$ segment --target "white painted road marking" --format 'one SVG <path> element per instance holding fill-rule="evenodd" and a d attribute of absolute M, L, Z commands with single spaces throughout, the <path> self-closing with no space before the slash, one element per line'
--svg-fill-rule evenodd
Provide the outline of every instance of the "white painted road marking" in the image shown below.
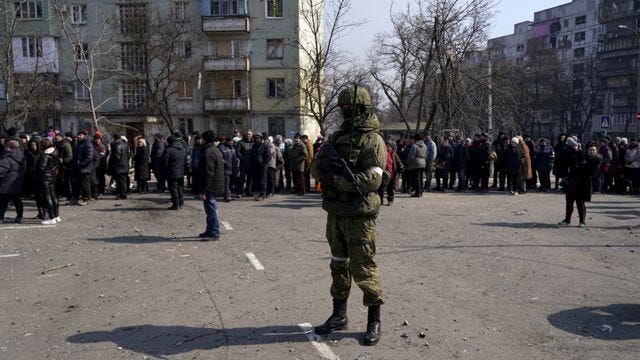
<path fill-rule="evenodd" d="M 43 228 L 49 228 L 57 226 L 55 225 L 34 225 L 32 226 L 8 226 L 6 227 L 0 226 L 0 230 L 17 229 L 24 229 Z"/>
<path fill-rule="evenodd" d="M 255 267 L 256 270 L 263 270 L 265 269 L 263 265 L 259 262 L 253 253 L 250 252 L 245 254 L 246 256 L 254 267 Z"/>
<path fill-rule="evenodd" d="M 4 258 L 17 257 L 21 255 L 19 254 L 8 254 L 6 255 L 0 255 L 0 258 Z"/>
<path fill-rule="evenodd" d="M 333 352 L 329 347 L 329 346 L 324 343 L 316 341 L 323 338 L 314 333 L 311 324 L 307 323 L 303 323 L 298 325 L 303 331 L 311 343 L 316 349 L 319 353 L 322 358 L 330 360 L 340 360 L 340 358 L 336 355 Z"/>
<path fill-rule="evenodd" d="M 225 221 L 221 221 L 222 226 L 223 225 L 225 229 L 229 231 L 233 230 L 233 229 L 229 223 Z"/>

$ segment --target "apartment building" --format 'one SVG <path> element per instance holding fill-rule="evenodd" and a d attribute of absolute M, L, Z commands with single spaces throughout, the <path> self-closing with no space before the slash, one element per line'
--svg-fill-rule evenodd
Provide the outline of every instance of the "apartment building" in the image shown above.
<path fill-rule="evenodd" d="M 301 20 L 301 1 L 265 0 L 203 0 L 199 1 L 173 0 L 117 0 L 110 2 L 95 0 L 59 0 L 54 8 L 53 0 L 14 1 L 16 8 L 36 9 L 36 17 L 27 22 L 20 19 L 21 36 L 41 38 L 42 47 L 55 71 L 60 89 L 55 113 L 35 130 L 41 130 L 43 125 L 51 125 L 65 130 L 94 129 L 93 109 L 100 118 L 99 126 L 109 132 L 122 131 L 122 124 L 130 136 L 143 133 L 147 136 L 159 131 L 167 132 L 169 117 L 174 128 L 187 133 L 212 129 L 219 134 L 230 134 L 234 129 L 264 132 L 289 136 L 299 131 L 315 136 L 319 131 L 318 124 L 302 115 L 302 101 L 298 90 L 301 65 L 305 60 L 297 44 L 303 41 L 305 27 Z M 34 56 L 16 57 L 13 66 L 15 70 L 33 71 L 33 61 L 42 57 L 35 50 Z M 14 50 L 38 49 L 16 36 Z M 60 25 L 60 17 L 65 18 L 66 28 Z"/>
<path fill-rule="evenodd" d="M 565 4 L 535 12 L 532 22 L 523 22 L 515 25 L 514 34 L 488 40 L 488 48 L 493 56 L 497 56 L 507 60 L 519 62 L 528 62 L 529 72 L 535 72 L 537 63 L 532 65 L 531 61 L 546 61 L 543 54 L 552 54 L 575 76 L 574 85 L 576 89 L 581 87 L 585 80 L 580 78 L 577 74 L 587 73 L 586 68 L 591 66 L 590 62 L 597 57 L 601 39 L 600 6 L 601 0 L 574 0 Z M 536 137 L 556 138 L 559 133 L 567 131 L 565 124 L 587 122 L 587 128 L 589 133 L 596 115 L 585 115 L 585 111 L 567 111 L 561 114 L 555 109 L 548 109 L 540 108 L 535 115 L 536 119 L 530 129 L 524 129 Z M 541 89 L 549 88 L 551 84 L 543 84 Z M 543 81 L 553 81 L 547 78 Z"/>
<path fill-rule="evenodd" d="M 601 65 L 600 77 L 603 91 L 598 100 L 598 113 L 603 116 L 609 116 L 610 122 L 610 129 L 601 129 L 599 121 L 594 121 L 592 129 L 594 133 L 602 133 L 606 130 L 610 134 L 622 136 L 638 135 L 638 123 L 636 116 L 640 102 L 639 95 L 640 57 L 640 0 L 604 0 L 599 6 L 599 20 L 601 27 L 597 57 Z"/>

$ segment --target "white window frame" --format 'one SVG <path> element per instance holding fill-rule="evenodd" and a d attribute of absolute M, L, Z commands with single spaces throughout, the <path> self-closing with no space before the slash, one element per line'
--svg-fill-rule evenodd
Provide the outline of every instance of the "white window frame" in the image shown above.
<path fill-rule="evenodd" d="M 120 43 L 120 60 L 119 65 L 121 70 L 136 72 L 141 72 L 145 71 L 146 67 L 146 59 L 143 51 L 137 44 L 133 43 L 126 42 L 124 43 Z"/>
<path fill-rule="evenodd" d="M 41 37 L 21 37 L 22 45 L 22 58 L 43 58 L 44 54 L 43 53 L 43 43 Z"/>
<path fill-rule="evenodd" d="M 266 93 L 267 98 L 285 98 L 285 78 L 267 78 L 267 95 Z"/>
<path fill-rule="evenodd" d="M 247 15 L 247 8 L 246 0 L 212 0 L 210 3 L 211 16 Z"/>
<path fill-rule="evenodd" d="M 584 31 L 580 31 L 582 32 L 578 32 L 574 33 L 574 42 L 582 42 L 586 40 L 586 32 Z"/>
<path fill-rule="evenodd" d="M 191 59 L 193 55 L 193 46 L 191 41 L 187 40 L 183 41 L 179 41 L 178 46 L 177 52 L 180 58 L 183 60 Z"/>
<path fill-rule="evenodd" d="M 75 51 L 75 55 L 76 61 L 81 62 L 86 62 L 89 54 L 89 47 L 88 43 L 79 43 L 74 45 Z"/>
<path fill-rule="evenodd" d="M 284 3 L 283 5 L 284 0 L 269 0 L 265 1 L 265 17 L 268 19 L 278 19 L 283 17 L 284 13 Z M 269 10 L 273 10 L 276 6 L 278 7 L 275 12 Z"/>
<path fill-rule="evenodd" d="M 43 0 L 20 0 L 18 1 L 14 1 L 14 13 L 17 19 L 24 20 L 36 20 L 43 19 Z"/>
<path fill-rule="evenodd" d="M 123 109 L 141 109 L 145 107 L 148 100 L 148 93 L 146 85 L 143 81 L 128 81 L 121 83 L 121 98 L 120 96 L 121 104 Z"/>
<path fill-rule="evenodd" d="M 582 25 L 586 24 L 587 18 L 586 20 L 586 15 L 576 16 L 574 23 L 576 26 L 581 25 Z"/>
<path fill-rule="evenodd" d="M 191 17 L 191 2 L 189 1 L 176 1 L 175 4 L 175 17 L 177 21 L 190 21 Z"/>
<path fill-rule="evenodd" d="M 76 99 L 80 100 L 84 100 L 89 99 L 89 90 L 80 82 L 75 82 L 74 85 L 74 94 Z"/>
<path fill-rule="evenodd" d="M 146 18 L 147 14 L 147 7 L 146 3 L 132 3 L 121 3 L 116 5 L 117 16 L 118 22 L 118 29 L 119 33 L 124 34 L 131 33 L 130 25 L 137 21 L 140 21 L 140 18 L 144 17 L 145 25 L 147 20 Z"/>
<path fill-rule="evenodd" d="M 87 24 L 86 4 L 72 4 L 71 6 L 70 4 L 71 12 L 71 23 L 76 24 Z"/>
<path fill-rule="evenodd" d="M 284 58 L 284 43 L 283 39 L 267 39 L 267 60 L 280 60 Z"/>

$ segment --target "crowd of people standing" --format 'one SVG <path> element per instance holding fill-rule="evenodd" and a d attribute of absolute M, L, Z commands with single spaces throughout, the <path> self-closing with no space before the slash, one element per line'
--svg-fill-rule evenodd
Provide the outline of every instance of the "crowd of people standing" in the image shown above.
<path fill-rule="evenodd" d="M 189 135 L 175 132 L 167 137 L 159 133 L 154 135 L 150 147 L 144 137 L 135 137 L 131 145 L 126 137 L 116 133 L 107 138 L 98 130 L 93 135 L 83 130 L 75 134 L 49 130 L 46 134 L 20 135 L 11 128 L 0 143 L 2 155 L 0 162 L 0 220 L 4 221 L 4 215 L 10 201 L 14 204 L 16 211 L 15 223 L 22 222 L 24 210 L 22 197 L 32 197 L 36 200 L 37 216 L 46 225 L 61 221 L 58 198 L 67 198 L 67 204 L 83 206 L 110 192 L 118 199 L 127 199 L 130 190 L 145 194 L 153 175 L 156 180 L 155 192 L 169 191 L 171 199 L 170 210 L 179 210 L 184 206 L 185 188 L 192 188 L 191 194 L 197 195 L 193 188 L 205 141 L 197 131 Z M 594 146 L 599 164 L 589 176 L 590 187 L 582 191 L 606 193 L 638 193 L 640 189 L 640 149 L 637 139 L 604 137 L 581 146 L 577 138 L 561 134 L 553 146 L 544 137 L 534 142 L 529 135 L 509 137 L 502 131 L 492 143 L 486 133 L 479 133 L 470 138 L 453 137 L 433 138 L 430 133 L 419 133 L 397 139 L 387 138 L 387 165 L 378 195 L 392 205 L 397 191 L 419 198 L 426 192 L 447 191 L 488 193 L 491 188 L 513 195 L 534 191 L 546 192 L 568 184 L 562 180 L 576 173 L 575 147 L 583 154 Z M 310 175 L 311 162 L 324 142 L 321 134 L 313 144 L 305 134 L 296 134 L 292 139 L 249 131 L 242 134 L 237 130 L 230 136 L 214 137 L 213 142 L 222 154 L 224 169 L 224 186 L 219 201 L 228 202 L 245 196 L 261 201 L 280 192 L 289 192 L 302 196 L 321 187 Z M 554 174 L 555 184 L 550 180 Z"/>

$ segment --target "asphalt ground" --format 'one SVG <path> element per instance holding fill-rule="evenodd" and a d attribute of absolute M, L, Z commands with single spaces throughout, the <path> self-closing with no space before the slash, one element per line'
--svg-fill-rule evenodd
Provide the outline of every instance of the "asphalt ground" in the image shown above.
<path fill-rule="evenodd" d="M 284 194 L 257 203 L 250 197 L 219 205 L 224 228 L 221 240 L 201 243 L 196 235 L 204 230 L 203 203 L 189 198 L 183 211 L 168 211 L 168 194 L 132 194 L 128 200 L 101 199 L 86 206 L 61 206 L 62 223 L 45 227 L 36 220 L 32 202 L 28 202 L 24 224 L 0 224 L 0 359 L 518 359 L 638 359 L 640 355 L 639 252 L 640 214 L 638 197 L 597 194 L 588 206 L 587 228 L 577 228 L 577 212 L 570 227 L 556 225 L 564 216 L 564 197 L 558 192 L 511 196 L 493 191 L 488 194 L 426 193 L 422 199 L 399 193 L 393 206 L 383 206 L 378 221 L 377 250 L 386 302 L 382 309 L 383 336 L 377 347 L 362 346 L 362 338 L 366 325 L 366 307 L 362 306 L 362 292 L 354 285 L 349 303 L 350 329 L 321 337 L 308 332 L 309 326 L 321 323 L 331 314 L 329 252 L 324 233 L 326 218 L 317 192 L 301 197 Z M 11 220 L 12 208 L 4 219 Z"/>

